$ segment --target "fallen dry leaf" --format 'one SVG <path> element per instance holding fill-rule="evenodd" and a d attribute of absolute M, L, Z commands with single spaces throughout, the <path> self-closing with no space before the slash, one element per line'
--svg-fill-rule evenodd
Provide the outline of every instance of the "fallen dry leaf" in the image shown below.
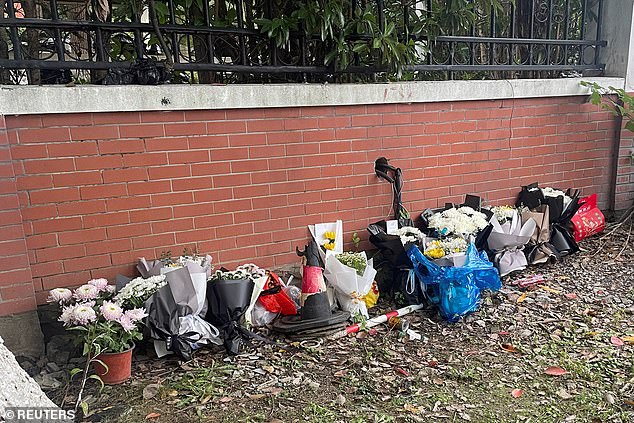
<path fill-rule="evenodd" d="M 567 400 L 572 398 L 573 396 L 567 392 L 564 388 L 560 388 L 556 393 L 561 399 Z"/>
<path fill-rule="evenodd" d="M 528 293 L 526 292 L 521 295 L 521 296 L 517 298 L 516 302 L 519 303 L 521 303 L 525 301 L 528 295 Z"/>
<path fill-rule="evenodd" d="M 501 347 L 502 349 L 508 352 L 514 353 L 518 353 L 519 352 L 512 344 L 508 343 L 505 343 L 501 345 Z"/>
<path fill-rule="evenodd" d="M 574 293 L 567 293 L 563 295 L 568 299 L 576 299 L 579 297 Z"/>
<path fill-rule="evenodd" d="M 634 336 L 625 336 L 621 338 L 625 343 L 630 344 L 634 344 Z"/>
<path fill-rule="evenodd" d="M 146 420 L 153 419 L 160 417 L 162 415 L 159 413 L 154 412 L 147 414 L 145 417 Z"/>
<path fill-rule="evenodd" d="M 545 374 L 553 376 L 561 376 L 568 373 L 567 371 L 560 367 L 554 366 L 548 366 L 544 371 Z"/>
<path fill-rule="evenodd" d="M 556 294 L 560 294 L 561 292 L 561 291 L 551 288 L 547 286 L 541 285 L 540 288 L 550 293 Z"/>
<path fill-rule="evenodd" d="M 611 336 L 610 341 L 613 345 L 618 346 L 623 346 L 624 344 L 624 343 L 619 337 L 615 336 Z"/>
<path fill-rule="evenodd" d="M 511 395 L 515 398 L 518 398 L 523 395 L 524 391 L 521 389 L 514 389 L 511 391 Z"/>
<path fill-rule="evenodd" d="M 407 377 L 409 377 L 409 373 L 403 369 L 401 368 L 396 368 L 396 371 Z"/>

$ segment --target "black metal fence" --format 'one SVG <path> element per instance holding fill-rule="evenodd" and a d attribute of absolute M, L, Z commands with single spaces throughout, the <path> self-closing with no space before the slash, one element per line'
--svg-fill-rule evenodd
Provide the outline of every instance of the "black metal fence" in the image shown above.
<path fill-rule="evenodd" d="M 604 67 L 599 61 L 599 49 L 607 44 L 601 38 L 601 0 L 366 0 L 313 0 L 312 9 L 295 0 L 0 0 L 0 83 L 65 83 L 70 81 L 92 83 L 155 83 L 169 78 L 172 82 L 208 83 L 353 81 L 384 79 L 460 79 L 558 77 L 579 73 L 601 73 Z"/>

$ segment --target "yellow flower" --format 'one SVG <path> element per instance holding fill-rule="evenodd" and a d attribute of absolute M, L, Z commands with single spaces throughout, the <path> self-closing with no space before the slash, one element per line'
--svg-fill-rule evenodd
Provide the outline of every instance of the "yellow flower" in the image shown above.
<path fill-rule="evenodd" d="M 445 256 L 445 253 L 443 249 L 438 247 L 437 247 L 426 250 L 424 254 L 429 257 L 433 259 L 436 259 L 441 258 Z"/>
<path fill-rule="evenodd" d="M 335 242 L 330 240 L 325 242 L 324 241 L 323 247 L 327 250 L 334 250 L 335 246 Z"/>
<path fill-rule="evenodd" d="M 328 231 L 330 232 L 325 232 L 323 236 L 324 236 L 324 238 L 332 242 L 334 242 L 336 238 L 336 233 L 333 231 Z"/>

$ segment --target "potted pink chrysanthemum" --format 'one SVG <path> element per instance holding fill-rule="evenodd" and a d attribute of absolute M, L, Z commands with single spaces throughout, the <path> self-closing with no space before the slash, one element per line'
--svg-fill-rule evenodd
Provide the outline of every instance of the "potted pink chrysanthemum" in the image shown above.
<path fill-rule="evenodd" d="M 77 332 L 79 342 L 83 344 L 83 354 L 88 357 L 85 369 L 74 369 L 72 375 L 84 371 L 84 377 L 82 389 L 88 375 L 88 365 L 92 364 L 100 380 L 106 384 L 117 384 L 126 381 L 131 376 L 131 359 L 135 341 L 143 338 L 139 326 L 143 318 L 147 316 L 143 308 L 124 309 L 121 305 L 113 301 L 115 290 L 113 285 L 109 285 L 107 279 L 94 279 L 72 291 L 65 288 L 58 288 L 51 291 L 48 301 L 58 303 L 61 308 L 61 314 L 59 318 L 66 328 Z"/>

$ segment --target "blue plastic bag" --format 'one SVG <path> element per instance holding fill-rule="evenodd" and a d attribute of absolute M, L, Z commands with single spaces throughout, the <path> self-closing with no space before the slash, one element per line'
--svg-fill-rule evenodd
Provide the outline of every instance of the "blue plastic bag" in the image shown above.
<path fill-rule="evenodd" d="M 450 322 L 458 321 L 463 316 L 479 308 L 480 292 L 485 289 L 496 291 L 501 288 L 501 282 L 497 271 L 484 252 L 478 252 L 476 246 L 471 242 L 466 253 L 467 258 L 463 267 L 454 267 L 440 266 L 430 260 L 414 245 L 409 248 L 407 253 L 414 266 L 414 270 L 421 282 L 424 292 L 431 293 L 430 299 L 432 303 L 437 303 L 443 316 Z"/>

